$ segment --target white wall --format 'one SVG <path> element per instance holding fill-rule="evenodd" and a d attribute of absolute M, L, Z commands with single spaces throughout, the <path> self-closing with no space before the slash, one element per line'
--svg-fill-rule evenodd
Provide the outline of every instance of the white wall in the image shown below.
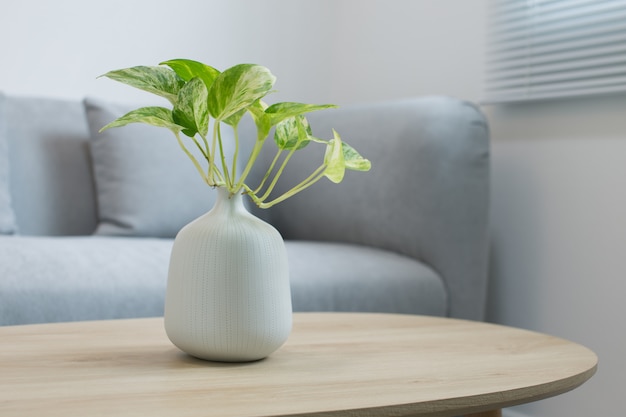
<path fill-rule="evenodd" d="M 276 100 L 344 103 L 402 97 L 427 93 L 444 93 L 465 97 L 476 97 L 480 91 L 481 62 L 475 58 L 482 54 L 482 24 L 476 25 L 475 18 L 482 19 L 479 6 L 460 0 L 418 1 L 304 0 L 118 0 L 96 1 L 68 0 L 0 0 L 0 90 L 10 93 L 78 98 L 88 94 L 113 99 L 141 100 L 145 95 L 98 76 L 109 70 L 138 65 L 155 65 L 164 60 L 181 57 L 199 60 L 222 69 L 241 62 L 252 62 L 268 66 L 278 78 Z"/>
<path fill-rule="evenodd" d="M 255 62 L 270 67 L 278 78 L 276 99 L 345 104 L 437 93 L 475 100 L 481 99 L 487 0 L 175 0 L 119 0 L 97 1 L 73 0 L 0 0 L 0 92 L 79 98 L 87 94 L 117 100 L 140 100 L 145 95 L 108 80 L 94 78 L 108 70 L 180 57 L 197 59 L 221 68 L 241 62 Z M 625 292 L 626 218 L 626 96 L 608 98 L 560 101 L 512 106 L 486 107 L 493 133 L 493 228 L 494 244 L 490 320 L 551 333 L 588 345 L 600 355 L 600 371 L 589 383 L 569 394 L 515 410 L 532 416 L 579 417 L 594 415 L 620 415 L 622 378 L 626 373 L 626 342 L 621 321 L 626 314 L 622 296 Z"/>
<path fill-rule="evenodd" d="M 443 0 L 410 0 L 378 1 L 346 0 L 335 2 L 337 20 L 333 40 L 333 84 L 332 99 L 341 104 L 349 102 L 379 100 L 430 94 L 444 94 L 470 99 L 479 97 L 482 87 L 482 64 L 485 14 L 483 1 Z"/>
<path fill-rule="evenodd" d="M 581 343 L 593 349 L 600 357 L 599 371 L 587 384 L 569 394 L 517 409 L 532 416 L 576 417 L 602 415 L 620 415 L 623 378 L 626 373 L 626 338 L 623 321 L 626 311 L 622 298 L 626 289 L 626 159 L 626 95 L 495 107 L 488 108 L 493 134 L 493 193 L 492 198 L 493 250 L 490 320 L 549 333 Z"/>

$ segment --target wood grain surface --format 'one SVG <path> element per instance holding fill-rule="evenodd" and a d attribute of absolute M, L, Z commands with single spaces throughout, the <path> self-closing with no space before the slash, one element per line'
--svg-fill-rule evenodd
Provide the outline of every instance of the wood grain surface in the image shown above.
<path fill-rule="evenodd" d="M 418 416 L 499 415 L 499 411 L 485 412 L 561 394 L 582 384 L 594 374 L 597 364 L 596 354 L 581 345 L 547 335 L 492 324 L 423 316 L 349 313 L 295 313 L 293 331 L 287 343 L 264 361 L 239 364 L 215 363 L 195 359 L 177 350 L 166 337 L 161 318 L 0 327 L 0 415 L 4 417 L 57 416 L 175 417 L 348 416 Z"/>

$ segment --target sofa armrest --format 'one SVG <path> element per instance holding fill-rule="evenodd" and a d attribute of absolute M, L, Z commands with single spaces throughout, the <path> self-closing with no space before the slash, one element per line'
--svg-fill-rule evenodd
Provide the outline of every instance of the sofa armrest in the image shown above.
<path fill-rule="evenodd" d="M 447 97 L 425 97 L 394 102 L 353 106 L 308 115 L 315 136 L 326 138 L 332 137 L 331 127 L 338 131 L 344 140 L 373 162 L 369 173 L 347 172 L 343 183 L 337 185 L 324 181 L 270 209 L 264 216 L 288 239 L 354 243 L 376 247 L 411 256 L 427 264 L 442 276 L 448 291 L 448 316 L 480 320 L 484 317 L 487 283 L 489 163 L 489 135 L 487 123 L 482 113 L 473 104 Z M 319 166 L 321 154 L 313 157 L 295 154 L 277 188 L 277 194 L 285 190 Z M 269 149 L 262 157 L 271 158 L 275 152 Z"/>

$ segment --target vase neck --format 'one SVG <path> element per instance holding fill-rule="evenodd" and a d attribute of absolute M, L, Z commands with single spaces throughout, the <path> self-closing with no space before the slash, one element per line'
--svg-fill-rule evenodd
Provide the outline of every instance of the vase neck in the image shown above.
<path fill-rule="evenodd" d="M 243 201 L 243 197 L 241 193 L 232 194 L 224 187 L 217 187 L 217 197 L 214 205 L 211 211 L 217 213 L 231 214 L 238 213 L 248 213 L 248 212 L 244 205 Z"/>

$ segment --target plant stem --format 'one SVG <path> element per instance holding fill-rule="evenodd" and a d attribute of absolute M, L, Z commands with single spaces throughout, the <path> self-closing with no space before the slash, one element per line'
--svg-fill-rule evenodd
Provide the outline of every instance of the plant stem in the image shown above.
<path fill-rule="evenodd" d="M 309 177 L 291 189 L 275 199 L 265 204 L 263 197 L 257 203 L 260 208 L 268 208 L 276 204 L 281 202 L 290 197 L 302 191 L 315 183 L 325 176 L 326 164 L 319 166 Z"/>
<path fill-rule="evenodd" d="M 211 150 L 209 154 L 210 158 L 209 163 L 209 173 L 212 179 L 213 176 L 213 172 L 215 171 L 219 171 L 214 167 L 215 161 L 215 155 L 217 144 L 217 127 L 220 123 L 216 120 L 214 125 L 212 139 Z"/>
<path fill-rule="evenodd" d="M 259 185 L 253 192 L 255 195 L 260 192 L 266 181 L 269 177 L 274 168 L 275 165 L 278 160 L 280 155 L 281 155 L 282 151 L 283 150 L 279 149 L 278 150 L 274 158 L 260 184 Z"/>
<path fill-rule="evenodd" d="M 195 137 L 193 138 L 194 142 L 207 161 L 208 163 L 207 174 L 206 174 L 209 181 L 209 185 L 214 186 L 218 185 L 224 182 L 224 180 L 221 174 L 215 165 L 211 156 L 211 151 L 209 148 L 208 141 L 205 135 L 198 133 L 201 137 L 207 149 L 202 148 L 202 146 L 198 142 Z M 216 182 L 215 177 L 218 177 Z"/>
<path fill-rule="evenodd" d="M 216 128 L 218 144 L 219 144 L 220 157 L 222 164 L 222 171 L 224 175 L 224 179 L 226 183 L 226 187 L 233 193 L 233 183 L 230 178 L 228 166 L 226 162 L 223 144 L 221 136 L 221 132 L 220 123 L 217 123 L 217 128 Z"/>
<path fill-rule="evenodd" d="M 245 185 L 245 181 L 251 170 L 255 162 L 258 157 L 263 146 L 264 142 L 266 138 L 259 134 L 258 133 L 257 138 L 254 146 L 243 172 L 238 182 L 233 188 L 232 192 L 237 192 Z"/>
<path fill-rule="evenodd" d="M 211 150 L 209 147 L 208 142 L 206 136 L 198 132 L 204 143 L 205 147 L 206 148 L 202 148 L 202 146 L 196 141 L 195 137 L 193 138 L 195 143 L 202 153 L 207 161 L 208 165 L 207 170 L 207 177 L 210 178 L 213 183 L 214 183 L 212 173 L 212 168 L 213 166 L 211 162 Z"/>
<path fill-rule="evenodd" d="M 202 154 L 207 161 L 208 163 L 209 158 L 207 152 L 201 145 L 197 140 L 195 137 L 193 137 L 191 138 L 196 146 Z"/>
<path fill-rule="evenodd" d="M 282 174 L 288 162 L 292 156 L 295 152 L 298 147 L 294 146 L 287 155 L 283 161 L 279 169 L 275 175 L 272 181 L 264 194 L 260 199 L 263 201 L 268 197 L 273 190 L 278 180 Z"/>
<path fill-rule="evenodd" d="M 181 148 L 190 159 L 194 165 L 204 181 L 210 186 L 215 185 L 211 180 L 207 174 L 206 176 L 203 170 L 202 167 L 197 160 L 186 147 L 183 142 L 178 132 L 174 132 L 179 145 Z M 194 142 L 198 143 L 194 139 Z"/>
<path fill-rule="evenodd" d="M 210 162 L 209 157 L 211 153 L 211 152 L 206 135 L 201 134 L 203 133 L 198 132 L 204 143 L 204 151 L 200 144 L 196 143 L 199 148 L 204 155 L 207 160 L 207 162 Z M 196 141 L 195 137 L 194 136 L 194 141 Z"/>
<path fill-rule="evenodd" d="M 235 148 L 232 165 L 232 175 L 231 175 L 233 183 L 235 182 L 236 178 L 237 163 L 239 152 L 239 134 L 238 125 L 234 125 L 233 128 L 235 144 Z"/>

